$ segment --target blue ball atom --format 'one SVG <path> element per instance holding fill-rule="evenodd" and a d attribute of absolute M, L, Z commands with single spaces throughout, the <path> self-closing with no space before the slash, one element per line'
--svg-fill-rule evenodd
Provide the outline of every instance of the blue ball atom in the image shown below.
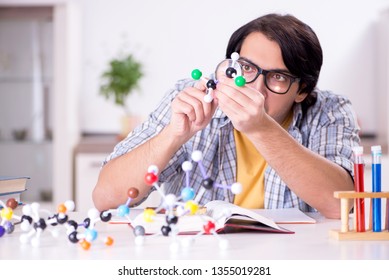
<path fill-rule="evenodd" d="M 117 211 L 117 215 L 120 217 L 123 217 L 129 214 L 130 210 L 130 208 L 126 205 L 120 205 L 117 209 L 118 213 Z"/>
<path fill-rule="evenodd" d="M 181 192 L 181 196 L 184 201 L 188 201 L 193 199 L 195 197 L 195 193 L 193 188 L 189 187 L 184 187 L 186 188 L 183 188 Z"/>

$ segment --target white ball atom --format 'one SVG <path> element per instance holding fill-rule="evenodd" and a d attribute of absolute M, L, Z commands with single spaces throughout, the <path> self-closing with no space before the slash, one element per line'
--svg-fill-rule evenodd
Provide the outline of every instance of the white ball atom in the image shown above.
<path fill-rule="evenodd" d="M 92 208 L 90 209 L 89 209 L 88 213 L 88 217 L 91 219 L 95 219 L 99 217 L 100 213 L 96 208 Z"/>
<path fill-rule="evenodd" d="M 27 219 L 25 221 L 24 219 L 20 226 L 22 230 L 23 231 L 27 231 L 31 228 L 31 224 L 29 223 Z"/>
<path fill-rule="evenodd" d="M 176 215 L 179 217 L 185 214 L 186 214 L 186 210 L 184 206 L 180 205 L 178 207 L 177 205 L 176 211 Z"/>
<path fill-rule="evenodd" d="M 235 52 L 231 54 L 231 58 L 233 61 L 237 61 L 239 58 L 240 57 L 238 53 L 236 52 Z"/>
<path fill-rule="evenodd" d="M 148 173 L 152 173 L 156 175 L 158 174 L 159 170 L 159 168 L 155 165 L 150 165 L 148 169 Z"/>
<path fill-rule="evenodd" d="M 31 216 L 32 212 L 32 210 L 31 205 L 27 204 L 28 205 L 23 206 L 22 211 L 24 215 Z"/>
<path fill-rule="evenodd" d="M 188 172 L 186 171 L 191 171 L 193 167 L 193 164 L 189 161 L 185 161 L 182 163 L 182 167 L 183 171 Z"/>
<path fill-rule="evenodd" d="M 191 156 L 192 160 L 196 162 L 200 162 L 202 160 L 203 156 L 202 157 L 202 152 L 198 150 L 197 150 L 193 152 Z"/>
<path fill-rule="evenodd" d="M 31 210 L 32 208 L 33 213 L 39 213 L 40 205 L 39 203 L 35 202 L 34 201 L 31 205 Z"/>
<path fill-rule="evenodd" d="M 68 212 L 69 211 L 74 211 L 75 209 L 75 202 L 71 200 L 66 200 L 64 204 Z"/>
<path fill-rule="evenodd" d="M 242 185 L 239 183 L 235 183 L 231 185 L 231 192 L 234 194 L 240 194 L 242 191 Z"/>
<path fill-rule="evenodd" d="M 169 208 L 169 206 L 172 207 L 176 204 L 177 200 L 177 197 L 173 194 L 169 194 L 165 196 L 165 203 Z"/>
<path fill-rule="evenodd" d="M 207 103 L 211 103 L 213 101 L 213 97 L 209 94 L 208 94 L 204 96 L 204 102 Z"/>

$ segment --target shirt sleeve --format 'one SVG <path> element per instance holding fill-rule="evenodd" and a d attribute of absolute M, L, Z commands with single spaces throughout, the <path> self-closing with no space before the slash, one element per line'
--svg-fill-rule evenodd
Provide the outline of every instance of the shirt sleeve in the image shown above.
<path fill-rule="evenodd" d="M 158 134 L 165 126 L 169 123 L 171 114 L 171 102 L 179 92 L 183 89 L 188 86 L 193 85 L 193 81 L 188 79 L 184 79 L 177 82 L 174 88 L 168 91 L 164 96 L 154 111 L 150 113 L 146 121 L 141 124 L 134 129 L 126 138 L 117 144 L 114 148 L 113 152 L 104 160 L 103 165 L 109 161 L 126 153 L 132 150 Z"/>
<path fill-rule="evenodd" d="M 360 140 L 358 135 L 359 131 L 359 127 L 357 121 L 355 112 L 354 112 L 350 101 L 345 97 L 337 95 L 333 95 L 324 99 L 319 109 L 319 114 L 317 132 L 312 134 L 314 136 L 311 140 L 312 145 L 311 149 L 318 152 L 319 154 L 341 166 L 345 169 L 352 175 L 353 165 L 353 156 L 352 147 L 355 146 L 360 145 Z"/>

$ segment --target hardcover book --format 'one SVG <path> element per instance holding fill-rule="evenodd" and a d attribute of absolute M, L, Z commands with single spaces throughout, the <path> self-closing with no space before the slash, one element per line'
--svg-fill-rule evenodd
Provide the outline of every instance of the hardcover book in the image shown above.
<path fill-rule="evenodd" d="M 27 180 L 31 178 L 27 176 L 0 176 L 0 194 L 15 192 L 20 192 L 26 190 Z"/>

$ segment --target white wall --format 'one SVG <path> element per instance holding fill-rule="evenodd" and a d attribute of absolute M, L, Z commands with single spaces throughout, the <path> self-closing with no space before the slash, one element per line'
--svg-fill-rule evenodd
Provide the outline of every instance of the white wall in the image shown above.
<path fill-rule="evenodd" d="M 85 132 L 117 132 L 119 128 L 119 119 L 123 111 L 98 94 L 100 76 L 106 67 L 109 60 L 123 51 L 130 51 L 144 63 L 145 75 L 141 83 L 141 91 L 130 98 L 130 102 L 137 105 L 129 106 L 133 112 L 145 116 L 154 108 L 158 101 L 177 79 L 188 77 L 192 69 L 199 68 L 207 72 L 211 71 L 223 57 L 230 34 L 237 28 L 255 17 L 271 12 L 291 13 L 307 23 L 315 30 L 321 42 L 324 53 L 324 61 L 319 86 L 350 97 L 358 113 L 364 132 L 375 132 L 379 116 L 375 115 L 378 100 L 374 98 L 376 91 L 375 69 L 378 59 L 375 55 L 376 45 L 376 22 L 381 11 L 389 6 L 388 1 L 382 0 L 360 1 L 312 1 L 308 0 L 286 1 L 270 1 L 248 0 L 239 1 L 225 0 L 189 0 L 139 1 L 117 0 L 106 1 L 100 0 L 83 0 L 83 59 L 81 63 L 83 78 L 81 102 L 81 129 Z"/>

